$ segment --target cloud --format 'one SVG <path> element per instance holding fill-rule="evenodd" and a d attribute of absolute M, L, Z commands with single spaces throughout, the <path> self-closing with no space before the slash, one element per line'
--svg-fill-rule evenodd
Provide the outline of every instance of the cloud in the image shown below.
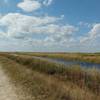
<path fill-rule="evenodd" d="M 78 24 L 79 26 L 84 27 L 90 28 L 94 25 L 87 22 L 80 21 Z"/>
<path fill-rule="evenodd" d="M 77 31 L 79 30 L 75 27 L 70 25 L 61 25 L 63 26 L 59 25 L 51 24 L 49 25 L 48 25 L 44 27 L 38 28 L 37 26 L 37 29 L 33 29 L 36 34 L 36 32 L 43 33 L 47 33 L 48 35 L 42 40 L 37 40 L 33 41 L 35 40 L 31 40 L 32 43 L 36 43 L 36 41 L 38 45 L 42 44 L 41 43 L 46 46 L 59 46 L 57 45 L 61 46 L 65 46 L 65 47 L 72 44 L 70 43 L 73 42 L 73 38 L 76 31 Z"/>
<path fill-rule="evenodd" d="M 48 32 L 54 33 L 56 33 L 50 36 L 52 37 L 48 37 L 47 40 L 49 40 L 59 43 L 59 42 L 70 41 L 70 40 L 74 35 L 77 30 L 78 32 L 78 28 L 74 26 L 70 25 L 61 25 L 63 26 L 59 25 L 50 25 L 48 28 Z"/>
<path fill-rule="evenodd" d="M 48 6 L 52 4 L 53 0 L 44 0 L 43 3 L 45 6 Z"/>
<path fill-rule="evenodd" d="M 41 3 L 37 0 L 23 0 L 23 2 L 20 2 L 17 6 L 23 10 L 27 12 L 31 12 L 37 10 L 41 8 Z"/>
<path fill-rule="evenodd" d="M 96 24 L 95 24 L 92 29 L 89 33 L 90 37 L 92 38 L 100 36 L 100 23 Z"/>
<path fill-rule="evenodd" d="M 18 13 L 10 13 L 4 16 L 0 19 L 0 25 L 2 32 L 3 30 L 5 34 L 9 36 L 13 36 L 12 37 L 17 35 L 20 36 L 24 36 L 24 35 L 29 33 L 29 34 L 33 33 L 37 34 L 38 33 L 43 33 L 44 35 L 44 31 L 43 31 L 44 29 L 46 33 L 46 31 L 48 26 L 48 24 L 59 22 L 57 21 L 62 20 L 62 17 L 56 18 L 58 17 L 47 16 L 39 17 L 33 16 L 29 16 Z M 50 28 L 52 27 L 50 26 L 49 26 Z M 44 26 L 46 27 L 43 27 Z"/>
<path fill-rule="evenodd" d="M 77 30 L 78 32 L 78 30 L 75 26 L 69 25 L 61 25 L 60 22 L 61 21 L 63 17 L 61 16 L 62 17 L 45 16 L 39 17 L 35 16 L 31 16 L 25 15 L 18 13 L 10 13 L 4 16 L 0 19 L 0 26 L 2 35 L 11 39 L 15 39 L 23 41 L 26 41 L 30 43 L 31 44 L 38 43 L 38 45 L 42 43 L 45 45 L 50 44 L 48 45 L 52 45 L 66 42 L 66 43 L 72 39 L 73 35 Z M 39 37 L 43 37 L 44 38 L 39 38 Z"/>
<path fill-rule="evenodd" d="M 52 24 L 48 24 L 48 25 L 36 27 L 33 27 L 33 28 L 32 32 L 35 33 L 39 33 L 50 34 L 48 35 L 53 34 L 60 34 L 65 36 L 68 35 L 66 36 L 70 35 L 77 30 L 74 26 L 68 25 L 62 25 Z"/>
<path fill-rule="evenodd" d="M 100 38 L 100 23 L 96 23 L 98 24 L 94 24 L 92 28 L 88 33 L 87 36 L 81 38 L 80 42 L 83 43 L 90 42 L 97 39 L 98 38 Z"/>
<path fill-rule="evenodd" d="M 43 0 L 43 2 L 41 2 L 38 0 L 23 0 L 22 2 L 18 3 L 17 7 L 18 7 L 27 12 L 30 12 L 35 11 L 39 9 L 44 5 L 44 6 L 48 6 L 52 4 L 53 0 Z"/>

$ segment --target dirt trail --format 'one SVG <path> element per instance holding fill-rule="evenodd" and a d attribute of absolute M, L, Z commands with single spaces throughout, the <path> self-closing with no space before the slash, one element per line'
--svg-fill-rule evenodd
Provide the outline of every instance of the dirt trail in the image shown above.
<path fill-rule="evenodd" d="M 14 89 L 14 85 L 10 82 L 9 77 L 8 78 L 5 72 L 4 72 L 0 64 L 0 100 L 19 100 L 17 95 Z"/>

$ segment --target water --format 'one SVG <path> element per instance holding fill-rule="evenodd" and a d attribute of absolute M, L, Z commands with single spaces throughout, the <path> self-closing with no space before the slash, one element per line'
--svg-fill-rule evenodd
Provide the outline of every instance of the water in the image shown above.
<path fill-rule="evenodd" d="M 46 60 L 50 62 L 61 64 L 70 66 L 75 65 L 80 65 L 82 67 L 91 68 L 96 67 L 94 68 L 99 68 L 100 70 L 100 64 L 92 63 L 91 62 L 79 61 L 73 60 L 75 61 L 71 60 L 67 60 L 55 58 L 51 58 L 39 57 L 34 56 L 33 58 L 39 59 Z"/>

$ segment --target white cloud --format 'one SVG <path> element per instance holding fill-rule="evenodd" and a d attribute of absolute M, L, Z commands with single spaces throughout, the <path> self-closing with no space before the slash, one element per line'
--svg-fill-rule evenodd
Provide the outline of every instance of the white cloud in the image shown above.
<path fill-rule="evenodd" d="M 8 35 L 8 36 L 12 36 L 12 37 L 17 35 L 18 36 L 24 37 L 26 33 L 27 34 L 30 34 L 35 32 L 38 33 L 38 31 L 36 32 L 37 31 L 32 29 L 36 29 L 33 27 L 38 27 L 39 30 L 39 26 L 57 22 L 58 21 L 62 19 L 60 18 L 46 16 L 44 17 L 40 17 L 30 16 L 24 15 L 17 13 L 10 13 L 6 15 L 2 18 L 1 18 L 0 22 L 0 26 L 3 27 L 4 26 L 7 32 L 8 33 L 4 33 Z"/>
<path fill-rule="evenodd" d="M 34 45 L 35 41 L 39 44 L 41 42 L 45 44 L 43 45 L 47 45 L 49 42 L 49 46 L 51 43 L 52 45 L 66 42 L 66 43 L 72 39 L 73 35 L 78 29 L 75 27 L 71 25 L 60 25 L 60 19 L 61 21 L 63 17 L 62 16 L 58 18 L 57 17 L 47 16 L 41 17 L 31 16 L 23 15 L 19 13 L 10 13 L 4 16 L 0 19 L 0 26 L 2 30 L 1 31 L 2 35 L 9 38 L 14 39 L 19 39 L 23 41 L 24 41 L 24 40 L 28 42 L 27 40 L 30 40 Z M 43 36 L 43 39 L 37 39 L 36 36 Z"/>
<path fill-rule="evenodd" d="M 89 33 L 90 37 L 92 37 L 92 38 L 100 36 L 100 23 L 96 24 L 95 24 L 92 29 Z"/>
<path fill-rule="evenodd" d="M 75 27 L 70 25 L 64 25 L 60 26 L 60 25 L 51 24 L 43 27 L 38 27 L 35 29 L 33 29 L 34 33 L 38 33 L 36 32 L 41 33 L 47 33 L 48 34 L 45 38 L 41 40 L 35 39 L 36 40 L 32 39 L 30 40 L 33 45 L 34 43 L 39 45 L 48 46 L 59 46 L 57 45 L 62 46 L 66 46 L 64 47 L 72 45 L 70 44 L 74 42 L 75 42 L 74 39 L 74 33 L 79 30 Z"/>
<path fill-rule="evenodd" d="M 27 12 L 31 12 L 37 10 L 41 8 L 41 3 L 37 0 L 23 0 L 23 2 L 20 2 L 17 6 L 23 10 Z"/>
<path fill-rule="evenodd" d="M 50 25 L 52 26 L 48 28 L 48 32 L 54 33 L 56 33 L 50 36 L 52 37 L 47 37 L 46 41 L 47 39 L 49 41 L 50 39 L 51 42 L 62 43 L 66 41 L 67 42 L 71 40 L 74 35 L 77 30 L 78 32 L 78 28 L 75 27 L 70 25 L 61 25 L 63 26 L 57 25 Z"/>
<path fill-rule="evenodd" d="M 80 42 L 82 43 L 89 42 L 90 42 L 97 39 L 98 38 L 100 38 L 100 23 L 96 23 L 98 24 L 94 24 L 93 28 L 88 32 L 87 36 L 81 38 Z"/>
<path fill-rule="evenodd" d="M 90 29 L 91 27 L 91 30 L 84 36 L 79 37 L 79 32 L 77 36 L 76 32 L 78 31 L 78 28 L 73 25 L 65 24 L 64 24 L 65 22 L 61 21 L 64 19 L 64 15 L 62 15 L 59 17 L 49 16 L 44 13 L 45 16 L 35 16 L 19 13 L 9 13 L 5 15 L 1 15 L 0 13 L 0 46 L 6 48 L 12 48 L 9 50 L 12 50 L 15 45 L 15 50 L 23 49 L 23 51 L 25 47 L 30 49 L 32 50 L 34 45 L 34 50 L 36 47 L 38 51 L 39 50 L 42 48 L 49 50 L 51 49 L 56 50 L 58 49 L 59 51 L 64 48 L 67 49 L 65 48 L 72 50 L 78 49 L 82 50 L 86 50 L 86 49 L 90 50 L 90 48 L 98 47 L 100 51 L 100 45 L 98 41 L 100 41 L 100 23 L 93 24 L 85 22 L 81 22 L 77 24 L 79 28 L 83 28 L 82 27 Z M 18 3 L 17 6 L 18 7 L 24 11 L 30 13 L 30 14 L 34 11 L 36 11 L 42 8 L 43 6 L 46 7 L 50 6 L 53 2 L 55 0 L 19 0 L 22 1 Z M 9 0 L 4 0 L 3 5 L 9 5 Z M 36 12 L 35 13 L 36 15 Z"/>
<path fill-rule="evenodd" d="M 86 27 L 89 28 L 93 26 L 94 25 L 87 22 L 86 22 L 81 21 L 77 24 L 82 27 Z"/>
<path fill-rule="evenodd" d="M 30 12 L 35 11 L 39 9 L 44 5 L 44 6 L 48 6 L 52 4 L 53 0 L 43 0 L 43 2 L 41 2 L 38 0 L 23 0 L 22 2 L 18 3 L 17 7 L 18 7 L 27 12 Z"/>
<path fill-rule="evenodd" d="M 43 3 L 45 6 L 48 6 L 52 4 L 53 0 L 44 0 Z"/>
<path fill-rule="evenodd" d="M 36 27 L 33 27 L 32 32 L 35 33 L 45 33 L 50 35 L 51 34 L 58 34 L 66 36 L 67 34 L 67 36 L 70 35 L 77 30 L 74 26 L 68 25 L 60 25 L 54 24 L 50 24 L 48 25 Z"/>

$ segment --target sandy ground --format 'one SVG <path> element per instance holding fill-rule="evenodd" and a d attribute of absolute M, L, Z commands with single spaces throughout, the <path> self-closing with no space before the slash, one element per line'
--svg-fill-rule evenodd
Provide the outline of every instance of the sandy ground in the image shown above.
<path fill-rule="evenodd" d="M 6 74 L 3 70 L 1 66 L 0 67 L 0 100 L 19 100 L 17 95 L 14 89 L 14 86 L 10 81 Z"/>

